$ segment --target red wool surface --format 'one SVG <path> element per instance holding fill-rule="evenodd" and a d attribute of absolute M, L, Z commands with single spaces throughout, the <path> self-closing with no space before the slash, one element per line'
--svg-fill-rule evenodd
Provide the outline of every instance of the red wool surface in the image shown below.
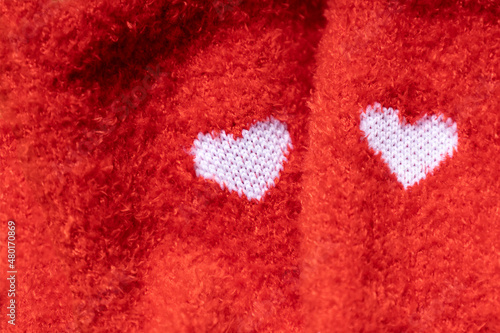
<path fill-rule="evenodd" d="M 1 331 L 24 332 L 500 332 L 500 87 L 498 76 L 500 46 L 499 5 L 496 1 L 354 1 L 125 1 L 10 1 L 0 3 L 0 251 L 0 271 L 7 275 L 7 221 L 16 221 L 17 308 L 15 328 L 7 322 L 7 276 L 0 277 Z M 199 133 L 226 132 L 240 138 L 243 130 L 271 116 L 286 124 L 294 146 L 276 183 L 259 202 L 221 188 L 218 183 L 196 176 L 191 147 Z M 422 180 L 405 190 L 380 156 L 374 153 L 360 131 L 360 110 L 376 102 L 400 110 L 400 117 L 413 124 L 425 115 L 443 115 L 457 123 L 458 150 Z"/>

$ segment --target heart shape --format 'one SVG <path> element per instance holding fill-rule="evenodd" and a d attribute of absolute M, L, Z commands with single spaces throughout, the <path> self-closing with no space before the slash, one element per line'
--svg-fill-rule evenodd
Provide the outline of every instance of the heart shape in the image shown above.
<path fill-rule="evenodd" d="M 228 190 L 238 192 L 239 195 L 245 194 L 249 200 L 254 199 L 260 200 L 269 189 L 274 186 L 288 154 L 292 148 L 291 139 L 285 124 L 271 117 L 265 121 L 256 123 L 247 130 L 242 130 L 242 137 L 235 140 L 231 134 L 227 135 L 223 130 L 219 136 L 208 134 L 199 133 L 193 144 L 192 152 L 194 159 L 196 175 L 217 182 L 222 188 L 227 187 Z"/>
<path fill-rule="evenodd" d="M 361 113 L 360 129 L 364 134 L 370 146 L 376 153 L 380 153 L 382 158 L 387 164 L 392 172 L 396 174 L 398 181 L 402 183 L 405 189 L 425 178 L 427 174 L 434 170 L 447 156 L 451 157 L 458 144 L 457 124 L 449 118 L 445 121 L 442 116 L 425 116 L 413 125 L 409 124 L 404 120 L 400 123 L 397 110 L 382 108 L 378 102 L 372 106 L 368 106 L 365 111 Z"/>

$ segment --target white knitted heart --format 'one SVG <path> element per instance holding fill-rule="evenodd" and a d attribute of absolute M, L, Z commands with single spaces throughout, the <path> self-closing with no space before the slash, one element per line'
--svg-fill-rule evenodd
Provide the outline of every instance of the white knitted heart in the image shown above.
<path fill-rule="evenodd" d="M 231 134 L 227 135 L 223 130 L 219 136 L 208 134 L 199 133 L 198 138 L 194 141 L 192 151 L 194 155 L 195 170 L 197 175 L 207 179 L 216 181 L 222 188 L 226 187 L 231 191 L 235 191 L 240 195 L 245 194 L 248 200 L 255 199 L 260 200 L 269 188 L 275 185 L 275 180 L 279 177 L 279 173 L 283 168 L 283 164 L 289 151 L 292 147 L 290 136 L 285 124 L 271 117 L 267 121 L 257 123 L 246 130 L 242 130 L 242 137 L 235 140 Z"/>
<path fill-rule="evenodd" d="M 367 139 L 369 145 L 376 153 L 380 153 L 392 172 L 396 174 L 398 181 L 402 183 L 405 189 L 425 178 L 428 173 L 432 171 L 445 159 L 447 155 L 451 157 L 458 144 L 457 124 L 448 118 L 445 122 L 442 116 L 425 116 L 413 125 L 408 124 L 405 119 L 401 124 L 398 117 L 399 110 L 383 108 L 378 102 L 372 106 L 368 106 L 361 116 L 360 128 Z"/>

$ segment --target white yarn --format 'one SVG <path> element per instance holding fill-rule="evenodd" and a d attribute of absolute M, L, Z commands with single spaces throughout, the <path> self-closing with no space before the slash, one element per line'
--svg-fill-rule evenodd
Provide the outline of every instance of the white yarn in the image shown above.
<path fill-rule="evenodd" d="M 267 121 L 257 123 L 248 130 L 242 130 L 242 137 L 235 140 L 231 134 L 227 135 L 223 130 L 217 138 L 210 134 L 199 133 L 198 138 L 194 141 L 192 152 L 194 156 L 195 169 L 197 176 L 216 181 L 222 188 L 227 187 L 228 190 L 237 192 L 240 196 L 244 193 L 249 200 L 254 199 L 260 200 L 267 191 L 275 184 L 289 151 L 292 147 L 290 136 L 285 124 L 271 117 Z"/>
<path fill-rule="evenodd" d="M 383 108 L 378 102 L 372 106 L 368 106 L 361 116 L 360 130 L 364 133 L 370 146 L 376 153 L 380 153 L 383 159 L 388 165 L 391 171 L 396 174 L 398 181 L 402 183 L 405 189 L 425 178 L 427 174 L 435 169 L 447 156 L 451 157 L 458 144 L 457 124 L 448 118 L 445 122 L 442 116 L 425 116 L 413 125 L 409 124 L 404 120 L 401 124 L 398 117 L 399 110 Z"/>

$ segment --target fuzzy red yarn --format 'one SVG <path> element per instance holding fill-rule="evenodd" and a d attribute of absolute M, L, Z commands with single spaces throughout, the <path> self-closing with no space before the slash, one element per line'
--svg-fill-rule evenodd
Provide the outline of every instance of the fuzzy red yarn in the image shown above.
<path fill-rule="evenodd" d="M 7 283 L 0 277 L 1 331 L 54 332 L 500 332 L 500 214 L 499 21 L 500 10 L 496 1 L 481 0 L 447 1 L 297 1 L 100 1 L 8 1 L 0 3 L 0 225 L 0 270 L 6 273 L 6 221 L 17 222 L 17 315 L 15 328 L 6 321 Z M 190 149 L 198 133 L 225 131 L 239 137 L 244 129 L 271 116 L 287 124 L 294 147 L 276 184 L 261 201 L 250 201 L 196 175 Z M 359 111 L 375 101 L 398 109 L 411 124 L 426 114 L 444 114 L 458 123 L 459 150 L 422 181 L 405 191 L 380 157 L 373 154 L 359 131 Z"/>
<path fill-rule="evenodd" d="M 321 9 L 317 4 L 259 2 L 226 6 L 207 1 L 141 3 L 129 0 L 126 6 L 117 1 L 23 3 L 15 1 L 2 7 L 12 17 L 2 47 L 8 62 L 3 64 L 6 95 L 4 121 L 14 153 L 4 155 L 3 162 L 17 161 L 17 174 L 3 173 L 10 183 L 27 184 L 15 192 L 32 195 L 14 206 L 15 198 L 6 198 L 3 219 L 16 219 L 19 235 L 37 237 L 30 246 L 20 237 L 25 253 L 20 246 L 19 271 L 32 273 L 31 283 L 40 285 L 19 284 L 18 329 L 41 332 L 66 331 L 174 332 L 191 331 L 297 331 L 300 327 L 298 283 L 299 234 L 297 227 L 302 156 L 306 133 L 305 123 L 310 109 L 305 105 L 312 85 L 314 47 L 320 37 Z M 196 177 L 192 157 L 188 152 L 198 133 L 224 130 L 239 136 L 242 129 L 271 116 L 286 123 L 296 146 L 277 185 L 263 203 L 250 202 Z M 35 207 L 37 213 L 28 214 L 26 207 Z M 42 305 L 40 297 L 53 300 Z M 22 26 L 26 19 L 32 26 Z"/>
<path fill-rule="evenodd" d="M 304 168 L 303 213 L 301 217 L 303 263 L 301 290 L 307 316 L 306 331 L 371 332 L 500 332 L 500 266 L 498 246 L 500 239 L 500 124 L 498 78 L 500 30 L 495 12 L 450 2 L 441 10 L 428 1 L 429 7 L 383 1 L 331 1 L 327 14 L 328 24 L 318 51 L 318 64 L 310 118 L 309 147 Z M 457 152 L 424 180 L 405 191 L 380 157 L 373 154 L 359 129 L 360 110 L 375 102 L 399 109 L 400 115 L 413 123 L 425 114 L 443 114 L 457 122 L 459 140 Z"/>

